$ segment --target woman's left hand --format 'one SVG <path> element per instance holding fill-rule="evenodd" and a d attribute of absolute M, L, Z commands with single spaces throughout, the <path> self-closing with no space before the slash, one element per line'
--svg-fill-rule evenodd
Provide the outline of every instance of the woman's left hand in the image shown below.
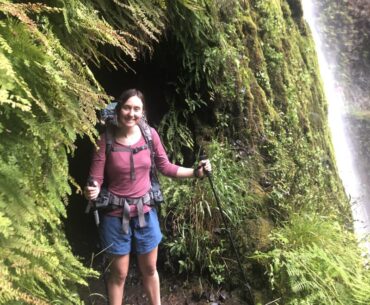
<path fill-rule="evenodd" d="M 209 159 L 205 159 L 207 160 L 201 160 L 198 164 L 199 168 L 198 173 L 199 177 L 203 177 L 208 174 L 211 173 L 212 169 L 212 167 Z"/>

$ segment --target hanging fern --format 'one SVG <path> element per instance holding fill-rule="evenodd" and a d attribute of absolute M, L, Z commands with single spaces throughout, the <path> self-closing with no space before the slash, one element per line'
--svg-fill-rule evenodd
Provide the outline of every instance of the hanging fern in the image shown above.
<path fill-rule="evenodd" d="M 104 53 L 103 45 L 109 45 L 128 58 L 135 59 L 140 48 L 151 48 L 150 41 L 157 40 L 164 25 L 160 15 L 161 10 L 149 4 L 143 8 L 139 6 L 142 1 L 131 1 L 129 6 L 137 9 L 128 13 L 121 8 L 119 14 L 126 17 L 121 19 L 119 28 L 102 17 L 91 1 L 49 1 L 45 4 L 0 1 L 0 115 L 0 211 L 0 304 L 81 304 L 76 292 L 78 285 L 86 285 L 86 277 L 95 275 L 94 271 L 88 269 L 73 255 L 64 235 L 61 218 L 66 216 L 65 203 L 70 191 L 67 155 L 74 152 L 74 143 L 78 135 L 88 135 L 92 141 L 96 135 L 96 109 L 101 108 L 110 99 L 95 79 L 88 64 L 99 64 L 102 59 L 114 62 Z M 148 16 L 145 23 L 134 29 L 131 18 Z M 105 6 L 110 6 L 111 1 L 105 1 Z M 98 1 L 103 6 L 104 1 Z"/>

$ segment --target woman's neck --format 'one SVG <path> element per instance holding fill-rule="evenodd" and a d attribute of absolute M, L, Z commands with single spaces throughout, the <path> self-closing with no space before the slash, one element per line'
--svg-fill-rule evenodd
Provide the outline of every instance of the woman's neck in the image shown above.
<path fill-rule="evenodd" d="M 125 145 L 131 145 L 135 143 L 139 140 L 141 136 L 141 132 L 138 126 L 134 126 L 130 128 L 117 128 L 115 134 L 115 138 L 118 143 Z"/>
<path fill-rule="evenodd" d="M 136 133 L 136 126 L 134 126 L 130 128 L 123 127 L 119 128 L 116 129 L 115 136 L 118 137 L 128 138 L 135 135 Z"/>

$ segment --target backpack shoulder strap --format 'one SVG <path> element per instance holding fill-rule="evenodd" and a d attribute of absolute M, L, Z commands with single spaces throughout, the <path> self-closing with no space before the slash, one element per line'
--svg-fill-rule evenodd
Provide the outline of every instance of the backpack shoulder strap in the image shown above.
<path fill-rule="evenodd" d="M 143 119 L 139 121 L 138 125 L 148 146 L 150 150 L 151 158 L 151 174 L 155 176 L 156 172 L 155 162 L 154 157 L 155 159 L 155 153 L 153 144 L 151 128 L 148 123 L 144 120 Z"/>
<path fill-rule="evenodd" d="M 138 123 L 138 125 L 145 139 L 146 143 L 152 142 L 152 136 L 151 129 L 148 123 L 144 120 L 140 120 Z"/>
<path fill-rule="evenodd" d="M 107 158 L 111 152 L 113 147 L 114 135 L 113 127 L 109 125 L 108 125 L 105 130 L 105 134 L 106 148 L 105 152 L 106 158 L 107 160 Z"/>
<path fill-rule="evenodd" d="M 158 205 L 158 204 L 163 202 L 163 197 L 162 193 L 160 189 L 160 185 L 159 180 L 157 175 L 157 171 L 155 163 L 155 154 L 152 136 L 152 132 L 151 128 L 145 120 L 141 120 L 138 124 L 141 130 L 147 144 L 150 150 L 151 158 L 150 178 L 151 182 L 151 191 L 150 193 L 152 197 L 151 197 L 154 203 Z"/>

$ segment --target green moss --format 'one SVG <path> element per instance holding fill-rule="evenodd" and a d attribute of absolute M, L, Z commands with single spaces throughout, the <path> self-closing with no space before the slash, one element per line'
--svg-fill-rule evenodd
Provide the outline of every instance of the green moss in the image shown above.
<path fill-rule="evenodd" d="M 257 251 L 265 251 L 269 250 L 272 246 L 272 241 L 271 243 L 270 235 L 273 229 L 273 224 L 271 219 L 266 219 L 259 217 L 256 219 L 248 220 L 245 222 L 246 226 L 246 230 L 242 232 L 243 234 L 246 246 Z"/>

